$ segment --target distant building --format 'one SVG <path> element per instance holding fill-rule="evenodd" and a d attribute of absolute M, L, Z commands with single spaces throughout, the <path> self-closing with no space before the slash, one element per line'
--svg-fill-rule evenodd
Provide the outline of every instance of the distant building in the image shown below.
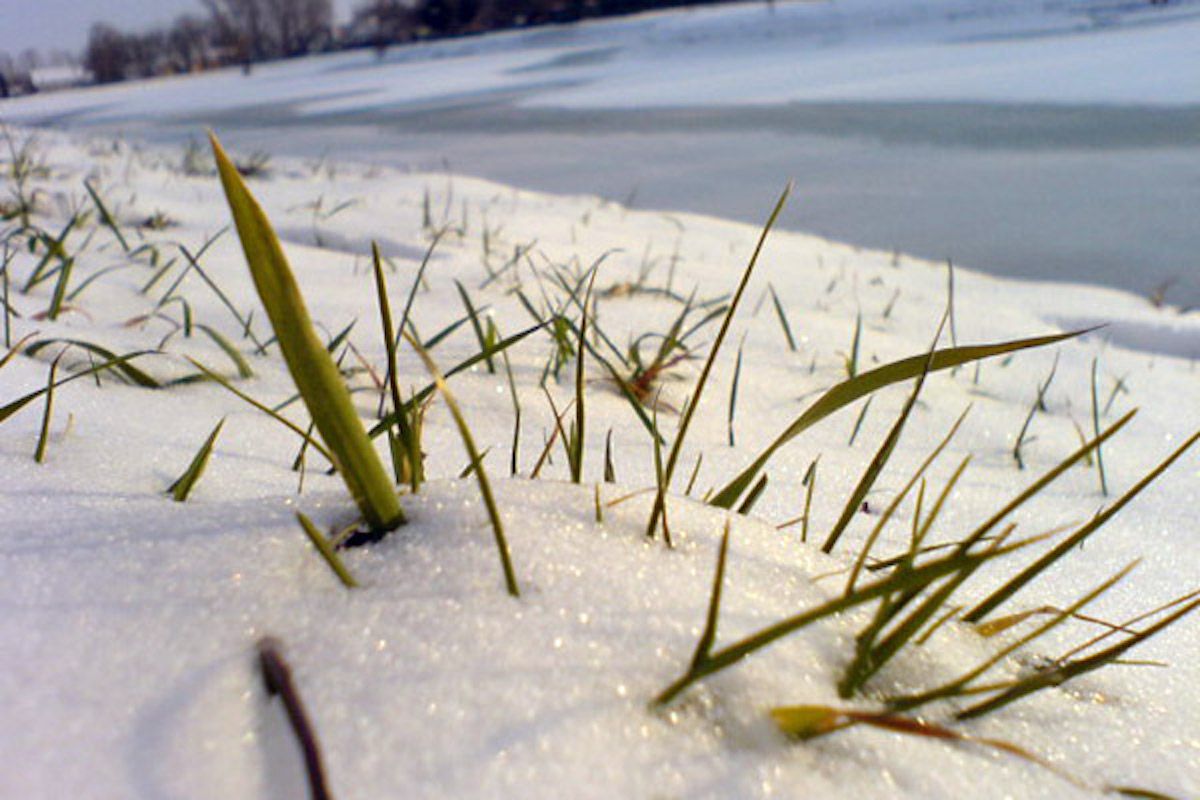
<path fill-rule="evenodd" d="M 91 77 L 88 72 L 79 65 L 60 65 L 33 68 L 30 73 L 30 81 L 33 91 L 53 91 L 77 87 L 89 84 Z"/>

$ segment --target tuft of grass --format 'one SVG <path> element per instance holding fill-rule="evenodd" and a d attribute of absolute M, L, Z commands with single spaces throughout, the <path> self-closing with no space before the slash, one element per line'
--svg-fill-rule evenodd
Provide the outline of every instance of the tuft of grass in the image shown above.
<path fill-rule="evenodd" d="M 254 282 L 293 378 L 309 412 L 367 525 L 374 531 L 392 530 L 406 520 L 393 486 L 358 417 L 338 369 L 317 336 L 290 267 L 268 219 L 247 188 L 238 169 L 222 149 L 214 134 L 209 136 L 221 180 Z"/>
<path fill-rule="evenodd" d="M 963 618 L 967 622 L 978 623 L 993 612 L 1054 563 L 1083 543 L 1153 482 L 1200 439 L 1200 431 L 1190 437 L 1110 506 L 1095 515 L 1091 520 L 1044 555 L 1013 577 L 966 613 Z"/>
<path fill-rule="evenodd" d="M 686 672 L 656 696 L 654 704 L 660 706 L 668 704 L 691 685 L 708 676 L 732 666 L 751 654 L 790 634 L 849 609 L 897 593 L 923 589 L 944 576 L 971 569 L 1029 544 L 1024 540 L 982 553 L 953 552 L 908 570 L 898 570 L 887 576 L 868 584 L 857 587 L 852 593 L 838 596 L 816 607 L 784 619 L 720 649 L 714 649 L 714 637 L 703 634 Z M 720 551 L 704 631 L 715 631 L 728 546 L 723 544 Z"/>
<path fill-rule="evenodd" d="M 845 696 L 861 687 L 868 677 L 891 659 L 940 609 L 944 609 L 953 593 L 984 564 L 1044 539 L 1043 535 L 1007 542 L 1014 525 L 988 540 L 989 533 L 1096 447 L 1119 431 L 1134 416 L 1132 411 L 1022 491 L 981 524 L 968 537 L 942 554 L 917 564 L 917 556 L 922 534 L 915 534 L 912 550 L 885 576 L 863 585 L 850 584 L 844 593 L 812 609 L 780 621 L 719 650 L 713 650 L 711 642 L 698 651 L 687 671 L 661 692 L 654 702 L 661 705 L 669 702 L 695 682 L 735 664 L 747 656 L 796 631 L 858 605 L 881 600 L 875 617 L 858 637 L 857 654 L 838 689 Z M 908 710 L 930 700 L 952 695 L 945 686 L 936 691 L 888 701 L 892 711 Z M 718 565 L 717 576 L 724 575 L 724 547 Z M 1072 613 L 1091 599 L 1090 595 L 1065 613 Z M 954 687 L 960 690 L 978 675 L 974 675 Z M 717 614 L 717 603 L 710 602 L 710 618 Z M 720 587 L 716 581 L 711 595 L 719 599 Z M 931 361 L 935 351 L 925 358 Z M 976 546 L 986 544 L 981 551 Z"/>
<path fill-rule="evenodd" d="M 166 490 L 175 502 L 185 502 L 194 487 L 198 482 L 207 466 L 217 439 L 225 422 L 224 416 L 212 430 L 183 473 Z"/>

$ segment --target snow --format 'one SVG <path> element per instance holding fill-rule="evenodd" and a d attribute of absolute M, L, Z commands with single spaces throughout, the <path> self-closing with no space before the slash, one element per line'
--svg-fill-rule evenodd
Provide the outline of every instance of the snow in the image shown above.
<path fill-rule="evenodd" d="M 354 519 L 349 497 L 313 460 L 298 494 L 294 435 L 217 387 L 199 384 L 153 390 L 80 379 L 58 390 L 46 463 L 31 459 L 40 424 L 40 400 L 0 425 L 0 610 L 1 797 L 300 797 L 303 774 L 278 703 L 268 702 L 255 667 L 254 643 L 267 632 L 284 641 L 339 797 L 684 796 L 1089 797 L 1104 783 L 1136 785 L 1187 797 L 1200 792 L 1196 623 L 1188 619 L 1134 653 L 1171 667 L 1114 667 L 1033 697 L 963 729 L 1016 742 L 1084 781 L 1078 787 L 1016 757 L 860 728 L 800 746 L 775 733 L 766 710 L 785 703 L 839 703 L 834 686 L 866 616 L 856 612 L 790 637 L 693 689 L 667 711 L 649 711 L 648 700 L 685 669 L 703 621 L 724 513 L 682 497 L 683 477 L 669 506 L 676 548 L 645 540 L 646 494 L 593 513 L 607 430 L 612 430 L 618 484 L 599 486 L 605 503 L 654 484 L 650 439 L 593 362 L 590 367 L 585 485 L 571 486 L 560 454 L 537 481 L 527 477 L 553 422 L 537 383 L 553 343 L 538 334 L 509 351 L 523 411 L 519 476 L 507 477 L 513 417 L 506 376 L 480 367 L 451 379 L 496 485 L 523 597 L 508 598 L 476 486 L 456 477 L 468 462 L 442 404 L 431 406 L 424 436 L 431 484 L 402 500 L 412 522 L 379 544 L 344 556 L 365 589 L 343 590 L 307 543 L 293 517 L 301 509 L 326 529 Z M 462 314 L 454 282 L 459 279 L 507 335 L 528 324 L 507 276 L 484 289 L 482 231 L 487 224 L 494 269 L 517 247 L 535 243 L 516 274 L 532 290 L 534 266 L 592 262 L 607 251 L 597 291 L 631 281 L 651 262 L 650 286 L 663 286 L 673 259 L 675 289 L 709 299 L 733 288 L 758 229 L 703 216 L 630 210 L 589 197 L 550 197 L 459 176 L 280 159 L 252 187 L 280 230 L 315 319 L 331 334 L 357 318 L 351 341 L 376 369 L 384 362 L 365 251 L 372 236 L 389 240 L 397 271 L 389 276 L 397 308 L 428 240 L 421 223 L 426 192 L 435 218 L 466 229 L 439 244 L 413 315 L 426 337 Z M 1058 371 L 1017 469 L 1008 451 L 1055 353 L 1038 351 L 931 379 L 895 457 L 868 502 L 881 507 L 969 403 L 968 423 L 930 473 L 932 490 L 968 452 L 975 459 L 934 532 L 937 540 L 955 540 L 1079 444 L 1072 421 L 1089 428 L 1091 359 L 1098 358 L 1102 402 L 1123 381 L 1104 422 L 1136 406 L 1140 415 L 1103 453 L 1114 491 L 1126 489 L 1200 424 L 1193 363 L 1200 321 L 1109 289 L 1012 282 L 957 269 L 954 331 L 960 342 L 993 341 L 1116 319 L 1112 327 L 1060 346 Z M 857 313 L 864 323 L 860 360 L 867 366 L 924 351 L 946 300 L 945 267 L 787 232 L 773 233 L 729 343 L 746 340 L 734 448 L 727 444 L 725 423 L 735 347 L 723 353 L 685 449 L 681 474 L 704 452 L 695 494 L 728 478 L 824 388 L 841 379 Z M 905 398 L 896 388 L 875 399 L 854 446 L 846 445 L 858 408 L 847 409 L 786 447 L 768 469 L 772 483 L 750 517 L 735 517 L 718 641 L 728 642 L 834 595 L 844 570 L 877 517 L 861 513 L 832 557 L 773 526 L 801 513 L 803 471 L 821 453 L 812 536 L 823 535 Z M 134 239 L 194 250 L 229 222 L 215 176 L 181 174 L 179 152 L 39 133 L 50 175 L 35 180 L 44 202 L 37 223 L 57 231 L 93 181 Z M 1199 562 L 1192 534 L 1199 461 L 1190 453 L 1078 553 L 1019 597 L 1014 608 L 1067 603 L 1135 558 L 1144 559 L 1132 576 L 1089 610 L 1103 618 L 1122 619 L 1192 589 Z M 17 292 L 38 259 L 22 249 L 12 256 L 12 336 L 85 338 L 119 351 L 159 347 L 172 326 L 159 319 L 141 322 L 171 278 L 139 295 L 152 270 L 142 263 L 105 274 L 55 322 L 42 318 L 53 284 Z M 992 645 L 954 625 L 880 675 L 875 689 L 925 685 L 978 664 Z M 221 302 L 193 274 L 179 286 L 195 317 L 241 345 L 257 374 L 241 387 L 272 405 L 293 393 L 277 353 L 256 357 Z M 1095 469 L 1075 468 L 1015 519 L 1024 535 L 1087 519 L 1101 503 Z M 600 297 L 597 320 L 617 343 L 668 326 L 679 304 L 644 295 Z M 211 341 L 175 334 L 138 365 L 163 379 L 188 373 L 184 352 L 222 370 L 231 364 Z M 240 310 L 257 307 L 236 240 L 222 235 L 202 263 Z M 91 222 L 67 240 L 77 259 L 74 285 L 103 268 L 129 264 L 110 233 Z M 176 505 L 162 494 L 221 416 L 229 421 L 190 501 Z M 0 402 L 44 386 L 51 351 L 0 369 Z M 700 367 L 681 363 L 664 384 L 664 402 L 681 407 Z M 466 327 L 433 351 L 444 368 L 476 349 Z M 1034 649 L 1048 656 L 1093 633 L 1077 622 Z M 789 352 L 765 291 L 776 288 L 799 341 Z M 912 507 L 906 503 L 879 552 L 901 548 Z M 378 398 L 364 374 L 354 377 L 363 416 L 373 415 Z M 134 223 L 161 210 L 176 226 L 136 234 Z M 406 351 L 400 373 L 415 387 L 426 382 L 418 361 Z M 328 220 L 314 219 L 312 202 L 355 202 Z M 571 398 L 570 371 L 548 385 L 562 408 Z M 986 573 L 967 594 L 979 598 L 1000 576 Z"/>

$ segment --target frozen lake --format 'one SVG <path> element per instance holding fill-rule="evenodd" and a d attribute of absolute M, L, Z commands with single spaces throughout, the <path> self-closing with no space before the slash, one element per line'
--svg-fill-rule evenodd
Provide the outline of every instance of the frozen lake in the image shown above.
<path fill-rule="evenodd" d="M 449 103 L 310 117 L 298 125 L 288 105 L 229 111 L 209 120 L 232 145 L 280 154 L 331 157 L 464 172 L 527 188 L 566 193 L 593 193 L 641 208 L 678 209 L 760 222 L 787 178 L 798 185 L 785 225 L 866 246 L 900 250 L 1012 277 L 1101 283 L 1145 294 L 1170 281 L 1167 299 L 1183 306 L 1200 304 L 1200 107 L 1072 106 L 960 103 L 805 103 L 763 107 L 632 110 L 574 110 L 518 107 L 511 95 Z M 195 136 L 199 120 L 161 120 L 133 125 L 133 131 L 152 140 L 181 142 Z"/>
<path fill-rule="evenodd" d="M 258 66 L 248 78 L 233 70 L 28 98 L 0 104 L 0 117 L 21 124 L 111 132 L 180 146 L 213 126 L 230 145 L 281 155 L 318 156 L 472 174 L 527 188 L 574 194 L 597 194 L 641 208 L 695 211 L 759 223 L 788 178 L 798 187 L 784 225 L 867 246 L 900 250 L 1012 277 L 1101 283 L 1145 294 L 1172 281 L 1166 299 L 1181 306 L 1200 305 L 1200 110 L 1200 0 L 1175 0 L 1167 6 L 1097 0 L 1051 3 L 1036 0 L 844 1 L 832 3 L 741 4 L 396 47 L 379 59 L 365 50 Z"/>

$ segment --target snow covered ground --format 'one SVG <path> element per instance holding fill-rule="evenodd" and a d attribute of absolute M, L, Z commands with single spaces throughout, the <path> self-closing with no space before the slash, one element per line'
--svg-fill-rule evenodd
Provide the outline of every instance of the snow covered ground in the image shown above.
<path fill-rule="evenodd" d="M 1190 617 L 1129 655 L 1143 664 L 1108 667 L 969 723 L 952 723 L 952 703 L 921 709 L 927 721 L 1020 745 L 1064 774 L 990 748 L 857 727 L 802 744 L 784 739 L 768 715 L 773 706 L 810 703 L 875 710 L 884 697 L 956 677 L 1036 622 L 991 640 L 956 622 L 893 662 L 851 701 L 835 691 L 869 613 L 858 609 L 789 637 L 693 687 L 665 711 L 647 704 L 686 669 L 703 624 L 725 514 L 699 500 L 731 477 L 824 390 L 844 379 L 856 337 L 860 370 L 926 351 L 947 301 L 945 265 L 780 230 L 772 234 L 687 439 L 669 507 L 676 547 L 644 539 L 650 497 L 655 475 L 652 440 L 598 363 L 589 359 L 584 485 L 572 486 L 561 446 L 532 478 L 555 421 L 540 382 L 557 344 L 539 331 L 507 351 L 513 379 L 479 365 L 450 379 L 494 480 L 523 596 L 507 597 L 482 504 L 444 404 L 430 405 L 424 435 L 430 484 L 402 500 L 411 522 L 380 543 L 343 554 L 364 588 L 346 591 L 317 556 L 294 519 L 301 510 L 326 530 L 354 520 L 352 501 L 314 452 L 303 476 L 292 470 L 299 437 L 211 382 L 151 388 L 83 377 L 56 390 L 43 463 L 33 460 L 44 420 L 40 397 L 0 426 L 0 797 L 176 798 L 304 796 L 303 771 L 281 709 L 264 694 L 254 644 L 267 633 L 284 642 L 339 798 L 434 797 L 1088 797 L 1119 785 L 1200 797 L 1200 625 Z M 1108 0 L 842 0 L 709 8 L 439 43 L 259 67 L 249 80 L 230 72 L 34 97 L 0 105 L 4 122 L 82 130 L 36 133 L 32 225 L 55 239 L 78 211 L 88 214 L 63 239 L 72 267 L 53 320 L 57 275 L 23 291 L 46 252 L 18 235 L 0 247 L 3 349 L 23 345 L 0 369 L 0 407 L 45 386 L 61 343 L 27 354 L 27 346 L 50 339 L 85 341 L 119 353 L 152 350 L 134 363 L 160 383 L 194 374 L 188 355 L 232 377 L 237 365 L 216 340 L 229 341 L 254 373 L 236 386 L 272 406 L 295 392 L 275 348 L 260 355 L 223 298 L 185 260 L 215 236 L 199 263 L 260 341 L 270 337 L 205 153 L 143 146 L 107 133 L 117 127 L 139 136 L 270 121 L 251 141 L 277 155 L 251 184 L 282 236 L 315 320 L 330 338 L 354 322 L 344 363 L 365 421 L 377 415 L 384 354 L 367 254 L 374 239 L 391 260 L 392 309 L 400 309 L 435 228 L 450 228 L 435 249 L 412 318 L 425 338 L 463 316 L 460 283 L 505 336 L 531 325 L 516 288 L 537 304 L 560 297 L 553 274 L 577 274 L 600 258 L 595 324 L 621 349 L 641 335 L 648 354 L 682 309 L 678 296 L 710 301 L 733 290 L 760 228 L 698 214 L 633 210 L 592 195 L 543 195 L 465 176 L 376 165 L 376 125 L 428 113 L 435 122 L 500 103 L 511 120 L 653 109 L 685 126 L 688 109 L 789 115 L 810 101 L 1089 103 L 1113 108 L 1103 135 L 1124 144 L 1183 131 L 1200 91 L 1195 55 L 1200 3 L 1180 0 L 1163 8 Z M 1200 428 L 1200 319 L 1131 294 L 1086 285 L 1013 282 L 956 269 L 953 337 L 971 344 L 1105 325 L 1078 340 L 930 377 L 894 456 L 831 556 L 817 549 L 904 403 L 907 385 L 841 411 L 779 451 L 752 516 L 734 516 L 717 646 L 834 597 L 881 511 L 968 405 L 967 422 L 929 470 L 925 512 L 963 458 L 973 459 L 930 534 L 937 543 L 958 540 L 1091 435 L 1093 362 L 1101 427 L 1136 407 L 1139 415 L 1102 450 L 1111 497 L 1102 497 L 1096 465 L 1077 466 L 1012 517 L 1018 536 L 1079 527 Z M 1086 611 L 1117 622 L 1195 589 L 1200 566 L 1193 525 L 1200 460 L 1190 452 L 1076 552 L 1011 601 L 1008 611 L 1066 605 L 1137 558 L 1136 570 Z M 665 370 L 660 423 L 669 442 L 717 330 L 712 322 L 689 339 L 694 354 Z M 996 667 L 997 680 L 1028 673 L 1101 629 L 1076 619 Z M 164 494 L 220 419 L 227 419 L 204 475 L 185 504 Z M 734 152 L 723 192 L 753 192 L 764 219 L 779 187 Z M 974 576 L 955 602 L 978 600 L 1048 543 Z M 915 510 L 910 495 L 874 550 L 882 558 L 904 549 Z M 445 369 L 479 349 L 467 324 L 432 351 Z M 808 544 L 793 521 L 804 512 L 804 473 L 819 455 Z M 573 398 L 573 359 L 545 383 L 561 411 Z M 86 179 L 116 217 L 128 251 L 97 217 Z M 1 148 L 0 206 L 8 218 L 18 191 Z M 425 369 L 406 347 L 399 367 L 406 387 L 424 386 Z M 343 158 L 286 158 L 280 152 L 315 152 L 336 131 Z M 75 345 L 59 365 L 59 377 L 94 363 Z M 1053 374 L 1020 446 L 1024 470 L 1011 455 L 1031 407 Z M 739 345 L 743 355 L 730 444 L 730 400 Z M 1122 114 L 1125 102 L 1155 110 L 1149 123 Z M 997 214 L 988 234 L 1018 248 Z M 616 482 L 602 481 L 609 432 Z M 1163 167 L 1187 179 L 1187 152 Z M 572 167 L 599 184 L 603 166 Z M 303 426 L 305 411 L 291 403 L 283 413 Z"/>
<path fill-rule="evenodd" d="M 654 484 L 651 439 L 594 361 L 590 361 L 584 486 L 571 486 L 560 449 L 536 481 L 529 477 L 554 421 L 538 383 L 555 343 L 538 333 L 508 351 L 522 414 L 516 477 L 508 476 L 515 416 L 507 376 L 478 367 L 451 379 L 496 485 L 523 597 L 507 597 L 475 483 L 456 479 L 468 461 L 441 402 L 431 405 L 424 434 L 431 484 L 402 500 L 412 522 L 380 543 L 344 555 L 363 588 L 347 592 L 319 559 L 293 519 L 300 509 L 326 528 L 353 520 L 353 503 L 313 453 L 299 492 L 295 435 L 212 383 L 153 389 L 82 378 L 56 391 L 44 464 L 32 459 L 43 417 L 40 399 L 0 424 L 0 796 L 125 798 L 302 797 L 302 771 L 280 708 L 264 696 L 253 645 L 265 633 L 281 638 L 314 721 L 337 797 L 998 797 L 1093 796 L 1105 785 L 1134 785 L 1187 798 L 1200 793 L 1199 626 L 1189 618 L 1130 655 L 1164 666 L 1111 666 L 958 729 L 1015 742 L 1076 778 L 1076 784 L 1010 754 L 860 727 L 801 745 L 776 733 L 767 711 L 780 704 L 825 703 L 873 709 L 879 696 L 958 675 L 998 647 L 956 622 L 896 662 L 853 701 L 839 701 L 834 687 L 867 615 L 855 611 L 800 633 L 699 684 L 665 712 L 647 709 L 652 697 L 685 670 L 703 622 L 724 513 L 682 496 L 694 458 L 703 453 L 693 497 L 729 478 L 825 388 L 843 379 L 859 316 L 861 369 L 926 350 L 947 300 L 945 266 L 779 231 L 772 236 L 690 433 L 670 507 L 676 548 L 643 538 L 650 499 L 644 494 L 594 514 L 595 490 L 604 504 Z M 780 451 L 753 517 L 734 517 L 719 645 L 832 597 L 880 510 L 968 405 L 968 421 L 928 473 L 931 498 L 967 453 L 974 459 L 931 534 L 935 541 L 956 541 L 1080 443 L 1076 427 L 1090 431 L 1093 358 L 1105 425 L 1136 406 L 1141 413 L 1103 452 L 1112 493 L 1121 493 L 1198 428 L 1200 324 L 1112 289 L 1024 284 L 956 271 L 954 333 L 960 343 L 1002 340 L 1108 322 L 1110 327 L 1062 345 L 931 377 L 891 462 L 834 554 L 825 556 L 784 523 L 803 512 L 803 472 L 821 454 L 810 528 L 819 542 L 904 402 L 906 388 L 876 396 L 850 446 L 861 403 L 836 415 Z M 512 290 L 552 296 L 551 265 L 577 270 L 601 258 L 596 321 L 617 344 L 668 329 L 681 304 L 660 294 L 625 291 L 631 283 L 711 299 L 732 290 L 759 229 L 698 215 L 634 211 L 587 196 L 547 196 L 447 174 L 418 174 L 340 163 L 278 159 L 251 185 L 280 231 L 315 320 L 332 336 L 356 319 L 347 366 L 385 363 L 366 253 L 373 238 L 392 259 L 393 308 L 399 308 L 430 238 L 427 221 L 456 229 L 437 246 L 412 316 L 425 337 L 463 315 L 456 280 L 506 335 L 530 323 Z M 237 385 L 270 405 L 294 393 L 276 350 L 257 356 L 234 317 L 196 272 L 182 276 L 181 245 L 193 253 L 230 223 L 215 176 L 184 173 L 179 152 L 40 133 L 36 225 L 56 234 L 76 210 L 93 208 L 83 186 L 90 179 L 134 248 L 151 243 L 173 267 L 152 285 L 148 249 L 130 257 L 94 214 L 65 238 L 73 270 L 58 320 L 49 320 L 56 279 L 21 292 L 42 252 L 9 250 L 7 340 L 80 339 L 118 351 L 157 350 L 135 363 L 160 381 L 193 373 L 185 353 L 232 376 L 235 364 L 206 334 L 181 332 L 184 298 L 192 317 L 236 344 L 255 374 Z M 1087 611 L 1117 621 L 1194 589 L 1199 566 L 1194 529 L 1198 460 L 1190 453 L 1078 552 L 1014 600 L 1010 611 L 1068 603 L 1137 557 L 1138 569 Z M 1013 517 L 1021 536 L 1084 522 L 1103 504 L 1095 467 L 1079 466 Z M 242 316 L 258 307 L 235 236 L 225 231 L 200 261 Z M 0 404 L 44 386 L 56 346 L 0 367 Z M 996 669 L 1003 678 L 1095 634 L 1096 626 L 1076 620 Z M 716 330 L 711 324 L 692 339 L 696 357 L 672 366 L 662 384 L 664 405 L 683 406 Z M 206 472 L 186 504 L 164 496 L 219 418 L 228 419 Z M 1023 444 L 1023 472 L 1010 454 L 1020 427 L 1057 358 L 1057 371 Z M 466 325 L 432 353 L 447 368 L 478 348 Z M 914 510 L 910 497 L 878 546 L 880 556 L 903 549 Z M 365 419 L 380 402 L 369 374 L 357 368 L 351 381 Z M 984 571 L 964 589 L 963 603 L 998 584 L 1013 567 Z M 744 353 L 731 447 L 727 422 L 737 343 Z M 573 361 L 547 386 L 561 409 L 571 400 Z M 407 348 L 399 372 L 415 388 L 427 379 Z M 774 287 L 796 340 L 790 350 L 767 290 Z M 600 483 L 609 430 L 617 483 Z M 73 347 L 58 374 L 89 362 Z M 929 721 L 947 722 L 951 707 L 926 708 Z M 664 410 L 660 423 L 672 439 L 677 417 Z M 267 339 L 260 309 L 252 328 Z"/>

